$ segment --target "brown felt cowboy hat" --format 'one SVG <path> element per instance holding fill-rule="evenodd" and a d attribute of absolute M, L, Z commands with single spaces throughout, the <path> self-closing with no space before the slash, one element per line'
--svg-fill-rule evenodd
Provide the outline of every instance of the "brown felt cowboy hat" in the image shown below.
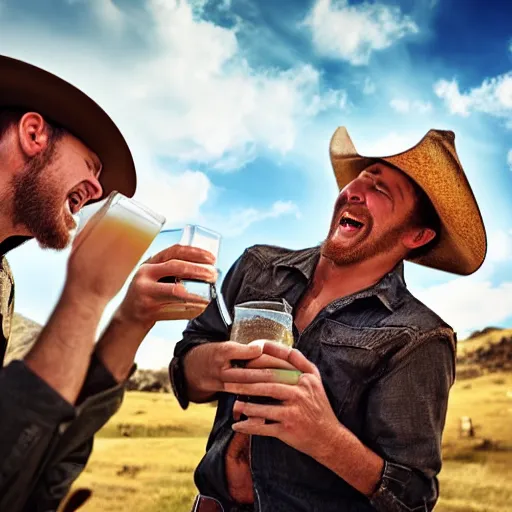
<path fill-rule="evenodd" d="M 85 94 L 71 84 L 44 70 L 24 62 L 0 55 L 0 108 L 21 108 L 37 112 L 60 125 L 79 139 L 98 155 L 103 165 L 100 181 L 105 196 L 115 189 L 129 197 L 133 197 L 136 187 L 136 177 L 133 159 L 125 139 L 115 124 L 102 108 Z"/>
<path fill-rule="evenodd" d="M 454 143 L 455 135 L 452 131 L 430 130 L 417 145 L 401 153 L 383 157 L 371 157 L 359 155 L 344 126 L 335 131 L 330 144 L 330 156 L 339 189 L 343 188 L 364 169 L 377 161 L 385 162 L 399 169 L 417 183 L 428 196 L 439 216 L 441 225 L 438 242 L 428 253 L 411 261 L 425 266 L 463 275 L 468 275 L 476 271 L 482 264 L 485 258 L 487 247 L 485 229 L 479 208 L 457 155 Z"/>

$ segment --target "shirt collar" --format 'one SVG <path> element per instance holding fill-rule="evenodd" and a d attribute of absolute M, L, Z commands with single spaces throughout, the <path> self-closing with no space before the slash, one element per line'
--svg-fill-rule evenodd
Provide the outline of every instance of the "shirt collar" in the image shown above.
<path fill-rule="evenodd" d="M 353 295 L 353 300 L 376 296 L 386 308 L 393 312 L 402 302 L 403 291 L 406 287 L 404 275 L 404 263 L 402 261 L 397 264 L 395 268 L 384 276 L 381 280 L 371 287 L 360 291 Z M 320 246 L 306 249 L 305 250 L 293 251 L 277 259 L 274 265 L 276 269 L 281 268 L 286 268 L 298 271 L 309 281 L 312 277 L 320 256 Z"/>
<path fill-rule="evenodd" d="M 28 236 L 11 236 L 0 243 L 0 257 L 6 254 L 13 249 L 14 249 L 32 238 Z"/>

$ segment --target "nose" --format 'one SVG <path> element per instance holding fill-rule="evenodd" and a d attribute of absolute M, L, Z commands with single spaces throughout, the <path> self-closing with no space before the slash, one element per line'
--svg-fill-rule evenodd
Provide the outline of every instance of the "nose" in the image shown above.
<path fill-rule="evenodd" d="M 98 179 L 96 178 L 92 178 L 88 180 L 90 185 L 91 185 L 89 192 L 90 192 L 91 196 L 90 200 L 94 201 L 100 199 L 103 195 L 103 189 Z"/>
<path fill-rule="evenodd" d="M 345 192 L 346 194 L 347 202 L 351 204 L 364 204 L 365 202 L 364 186 L 359 180 L 355 180 L 349 184 L 346 188 Z"/>

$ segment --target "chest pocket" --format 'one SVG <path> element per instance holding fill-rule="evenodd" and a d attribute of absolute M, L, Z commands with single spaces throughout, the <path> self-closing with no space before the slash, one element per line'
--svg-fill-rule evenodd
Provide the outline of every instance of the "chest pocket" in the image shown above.
<path fill-rule="evenodd" d="M 319 339 L 320 343 L 316 343 L 316 360 L 328 395 L 335 413 L 339 417 L 349 408 L 355 411 L 362 406 L 360 402 L 365 391 L 386 369 L 386 361 L 411 338 L 406 328 L 388 327 L 373 328 L 369 327 L 354 327 L 330 319 L 326 319 L 320 331 Z"/>

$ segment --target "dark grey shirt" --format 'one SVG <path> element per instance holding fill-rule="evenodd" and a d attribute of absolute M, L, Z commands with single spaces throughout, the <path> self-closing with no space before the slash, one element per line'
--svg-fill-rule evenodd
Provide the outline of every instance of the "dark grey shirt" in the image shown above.
<path fill-rule="evenodd" d="M 380 486 L 369 500 L 334 473 L 311 458 L 274 438 L 253 436 L 251 442 L 251 467 L 256 499 L 255 509 L 264 512 L 410 511 L 431 511 L 439 496 L 437 475 L 441 468 L 441 439 L 445 421 L 449 390 L 454 380 L 456 339 L 452 329 L 407 291 L 403 276 L 403 263 L 372 287 L 330 303 L 300 335 L 294 330 L 295 347 L 318 367 L 332 407 L 340 422 L 353 432 L 361 441 L 384 459 L 385 467 Z M 245 251 L 226 276 L 222 289 L 228 310 L 232 315 L 236 304 L 250 300 L 285 299 L 294 308 L 309 284 L 319 257 L 319 248 L 296 251 L 267 246 L 255 246 Z M 201 493 L 215 497 L 225 504 L 227 511 L 232 506 L 227 488 L 224 462 L 226 449 L 232 437 L 232 409 L 235 397 L 221 392 L 215 421 L 208 441 L 206 453 L 195 472 L 195 481 Z M 229 329 L 223 320 L 216 302 L 212 302 L 201 316 L 190 322 L 181 341 L 177 344 L 171 370 L 192 347 L 204 343 L 229 340 Z M 186 385 L 174 371 L 173 387 L 182 406 L 187 408 Z"/>
<path fill-rule="evenodd" d="M 85 466 L 92 449 L 94 435 L 120 407 L 124 392 L 124 384 L 118 384 L 109 372 L 96 357 L 92 357 L 87 376 L 76 404 L 72 405 L 35 374 L 20 359 L 2 367 L 5 352 L 9 342 L 14 304 L 14 283 L 6 259 L 1 257 L 0 270 L 0 319 L 1 323 L 0 342 L 0 512 L 48 512 L 55 511 L 73 483 Z M 0 244 L 0 254 L 14 247 L 26 238 L 13 237 Z"/>

